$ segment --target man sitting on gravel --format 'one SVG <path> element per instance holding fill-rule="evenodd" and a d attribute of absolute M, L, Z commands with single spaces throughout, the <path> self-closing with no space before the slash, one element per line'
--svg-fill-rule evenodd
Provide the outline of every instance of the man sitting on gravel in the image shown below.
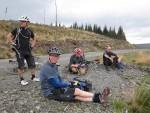
<path fill-rule="evenodd" d="M 58 61 L 59 57 L 61 53 L 59 49 L 55 47 L 51 47 L 48 49 L 49 59 L 41 68 L 40 73 L 40 80 L 41 88 L 43 95 L 49 99 L 52 99 L 60 101 L 72 101 L 77 100 L 87 102 L 94 102 L 103 104 L 105 103 L 110 92 L 109 88 L 107 86 L 102 93 L 92 93 L 80 90 L 79 88 L 73 88 L 69 86 L 72 86 L 70 82 L 67 82 L 63 80 L 59 74 L 57 65 L 56 64 Z"/>
<path fill-rule="evenodd" d="M 81 74 L 82 75 L 86 73 L 88 68 L 87 63 L 86 65 L 86 60 L 85 59 L 83 50 L 79 49 L 81 48 L 77 48 L 74 50 L 74 54 L 71 56 L 69 64 L 69 71 L 75 74 L 79 74 L 80 75 Z"/>
<path fill-rule="evenodd" d="M 103 63 L 105 66 L 107 71 L 108 70 L 109 70 L 108 66 L 113 66 L 111 67 L 117 68 L 122 70 L 123 69 L 123 65 L 121 61 L 122 59 L 121 58 L 116 55 L 118 54 L 113 53 L 112 50 L 111 46 L 107 46 L 105 51 L 103 55 Z"/>

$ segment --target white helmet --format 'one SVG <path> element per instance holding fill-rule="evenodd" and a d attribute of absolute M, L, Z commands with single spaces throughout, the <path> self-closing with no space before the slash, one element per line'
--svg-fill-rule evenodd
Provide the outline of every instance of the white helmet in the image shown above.
<path fill-rule="evenodd" d="M 29 17 L 25 16 L 22 16 L 17 20 L 22 21 L 30 22 Z"/>

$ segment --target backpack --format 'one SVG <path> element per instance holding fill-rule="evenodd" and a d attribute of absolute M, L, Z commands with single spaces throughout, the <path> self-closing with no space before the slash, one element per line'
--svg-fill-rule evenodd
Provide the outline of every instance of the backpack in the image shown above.
<path fill-rule="evenodd" d="M 73 78 L 73 80 L 71 82 L 71 87 L 74 88 L 78 88 L 84 91 L 91 91 L 92 89 L 92 83 L 89 81 L 84 79 L 80 79 L 77 77 Z"/>

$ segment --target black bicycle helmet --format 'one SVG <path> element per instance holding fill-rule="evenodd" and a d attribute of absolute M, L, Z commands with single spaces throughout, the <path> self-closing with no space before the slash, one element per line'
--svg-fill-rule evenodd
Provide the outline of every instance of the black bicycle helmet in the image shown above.
<path fill-rule="evenodd" d="M 56 47 L 50 47 L 49 46 L 48 51 L 49 56 L 50 54 L 54 54 L 61 55 L 62 54 L 60 49 Z"/>

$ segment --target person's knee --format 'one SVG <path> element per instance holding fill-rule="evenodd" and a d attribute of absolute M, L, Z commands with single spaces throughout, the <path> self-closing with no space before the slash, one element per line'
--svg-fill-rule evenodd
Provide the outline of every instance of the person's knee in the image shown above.
<path fill-rule="evenodd" d="M 18 66 L 18 71 L 23 71 L 24 70 L 24 66 Z"/>
<path fill-rule="evenodd" d="M 36 66 L 33 64 L 34 65 L 29 65 L 28 68 L 32 70 L 35 70 Z"/>
<path fill-rule="evenodd" d="M 79 88 L 75 88 L 75 95 L 80 95 L 81 91 Z"/>
<path fill-rule="evenodd" d="M 85 68 L 80 68 L 79 71 L 80 76 L 81 75 L 85 75 L 87 72 L 87 68 L 83 67 Z"/>
<path fill-rule="evenodd" d="M 77 68 L 72 67 L 72 72 L 77 73 L 78 72 Z"/>
<path fill-rule="evenodd" d="M 119 57 L 118 60 L 119 64 L 122 60 L 122 57 Z"/>
<path fill-rule="evenodd" d="M 24 72 L 24 67 L 19 67 L 18 69 L 18 73 L 21 74 Z"/>

